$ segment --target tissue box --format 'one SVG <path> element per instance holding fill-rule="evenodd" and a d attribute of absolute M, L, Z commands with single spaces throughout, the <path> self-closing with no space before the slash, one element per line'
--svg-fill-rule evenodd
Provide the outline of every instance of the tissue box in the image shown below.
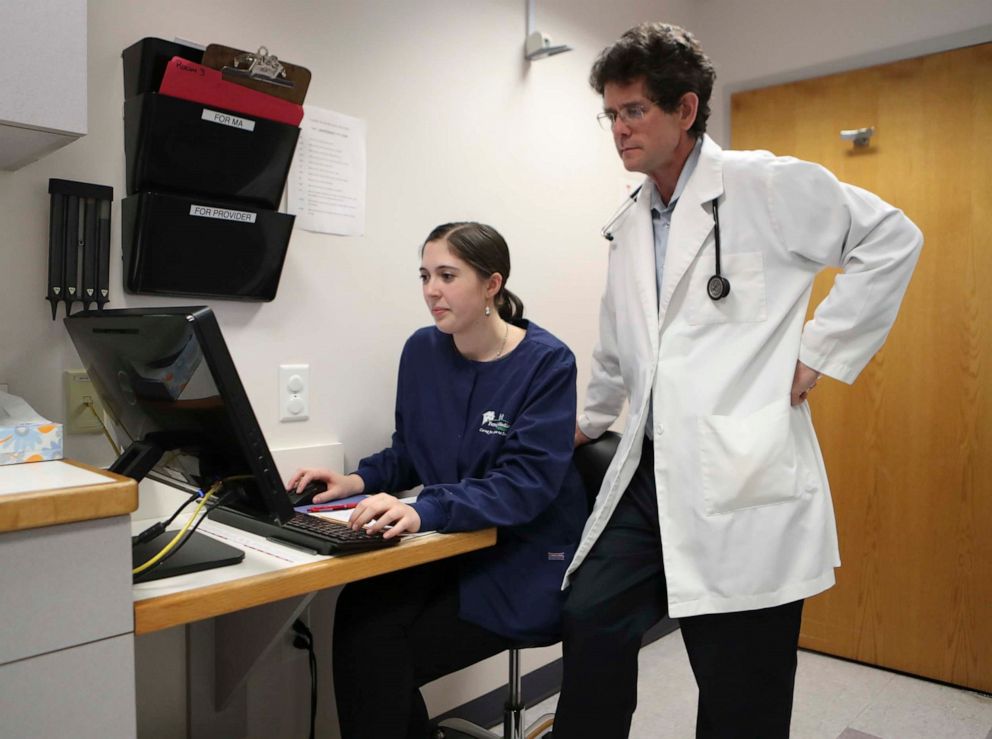
<path fill-rule="evenodd" d="M 46 420 L 36 413 L 23 399 L 0 391 L 0 465 L 63 459 L 63 429 L 61 424 Z"/>

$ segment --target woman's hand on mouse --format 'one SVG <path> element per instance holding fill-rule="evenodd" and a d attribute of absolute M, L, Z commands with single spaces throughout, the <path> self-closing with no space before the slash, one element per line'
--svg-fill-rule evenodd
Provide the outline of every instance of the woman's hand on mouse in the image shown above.
<path fill-rule="evenodd" d="M 302 468 L 295 473 L 287 485 L 288 490 L 302 491 L 311 482 L 317 480 L 323 481 L 327 486 L 327 490 L 314 496 L 313 503 L 317 504 L 362 493 L 364 489 L 364 481 L 358 474 L 343 475 L 333 470 L 322 468 Z"/>
<path fill-rule="evenodd" d="M 386 493 L 380 493 L 368 497 L 358 504 L 348 521 L 353 530 L 358 530 L 365 526 L 370 534 L 383 532 L 383 538 L 390 539 L 405 533 L 414 533 L 420 530 L 421 522 L 419 515 L 414 508 L 393 496 Z M 389 525 L 389 530 L 382 531 Z"/>

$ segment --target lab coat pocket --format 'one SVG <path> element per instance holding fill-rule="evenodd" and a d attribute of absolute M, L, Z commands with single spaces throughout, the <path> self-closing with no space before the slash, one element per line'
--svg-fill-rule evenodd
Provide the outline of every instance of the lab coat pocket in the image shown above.
<path fill-rule="evenodd" d="M 715 273 L 715 262 L 709 249 L 696 261 L 689 275 L 686 303 L 686 320 L 691 325 L 763 321 L 767 318 L 765 280 L 762 252 L 723 254 L 721 258 L 721 274 L 729 281 L 731 288 L 729 295 L 718 301 L 711 300 L 707 291 L 707 282 Z"/>
<path fill-rule="evenodd" d="M 792 410 L 787 394 L 782 400 L 772 403 L 747 416 L 708 416 L 699 418 L 701 478 L 706 515 L 716 515 L 793 500 L 809 487 L 797 454 L 796 442 L 792 429 Z"/>

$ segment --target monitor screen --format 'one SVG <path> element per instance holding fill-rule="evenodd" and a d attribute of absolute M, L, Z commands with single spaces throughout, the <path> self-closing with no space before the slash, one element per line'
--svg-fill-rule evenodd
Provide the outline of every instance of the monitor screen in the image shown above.
<path fill-rule="evenodd" d="M 239 478 L 224 484 L 225 504 L 249 515 L 283 524 L 294 512 L 215 318 L 209 307 L 186 307 L 82 311 L 65 318 L 66 327 L 96 391 L 102 401 L 124 452 L 112 469 L 139 479 L 147 473 L 153 478 L 182 489 L 207 489 L 220 479 Z M 132 463 L 139 456 L 142 464 Z"/>

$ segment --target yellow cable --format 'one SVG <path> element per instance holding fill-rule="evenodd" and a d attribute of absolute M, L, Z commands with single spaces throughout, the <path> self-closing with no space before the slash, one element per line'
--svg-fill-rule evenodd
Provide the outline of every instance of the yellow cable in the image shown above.
<path fill-rule="evenodd" d="M 120 456 L 121 452 L 120 447 L 116 444 L 99 414 L 96 411 L 93 403 L 89 400 L 83 401 L 83 405 L 87 407 L 97 420 L 105 436 L 117 455 Z"/>
<path fill-rule="evenodd" d="M 141 565 L 132 570 L 132 575 L 137 575 L 147 570 L 159 561 L 174 548 L 197 517 L 207 502 L 221 487 L 224 483 L 224 480 L 214 484 L 201 499 L 193 513 L 182 528 L 177 533 L 170 542 L 153 557 Z"/>
<path fill-rule="evenodd" d="M 132 570 L 132 575 L 137 575 L 147 570 L 159 561 L 175 547 L 201 511 L 208 500 L 216 494 L 226 483 L 237 480 L 251 479 L 253 475 L 235 475 L 224 479 L 211 486 L 198 504 L 195 510 L 181 530 L 177 533 L 169 543 L 153 557 L 141 565 Z"/>

